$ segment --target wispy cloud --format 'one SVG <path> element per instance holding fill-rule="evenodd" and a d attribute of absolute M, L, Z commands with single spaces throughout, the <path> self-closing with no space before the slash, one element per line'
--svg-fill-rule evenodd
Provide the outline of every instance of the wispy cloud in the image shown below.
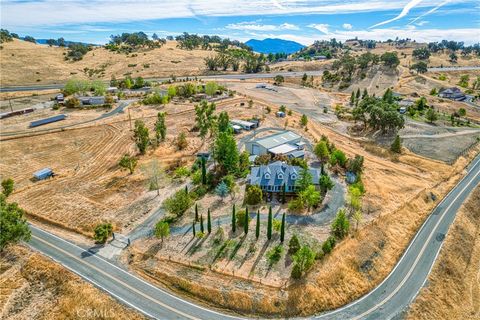
<path fill-rule="evenodd" d="M 300 35 L 288 33 L 273 34 L 266 32 L 252 33 L 251 35 L 260 40 L 267 38 L 278 38 L 295 41 L 305 45 L 310 45 L 316 40 L 328 40 L 332 38 L 343 41 L 357 37 L 360 39 L 374 39 L 384 41 L 390 39 L 394 39 L 398 36 L 400 38 L 408 38 L 416 40 L 418 42 L 427 42 L 440 41 L 444 39 L 457 39 L 463 41 L 468 44 L 472 44 L 478 42 L 476 30 L 472 28 L 443 30 L 445 29 L 416 29 L 413 25 L 403 29 L 394 28 L 390 28 L 363 30 L 356 31 L 350 30 L 333 30 L 328 34 L 322 34 Z M 251 39 L 247 37 L 238 39 L 244 41 Z"/>
<path fill-rule="evenodd" d="M 328 34 L 329 32 L 328 27 L 329 29 L 329 24 L 309 24 L 308 27 L 316 29 L 325 34 Z"/>
<path fill-rule="evenodd" d="M 341 26 L 345 29 L 350 30 L 352 29 L 352 25 L 348 23 L 345 23 Z"/>
<path fill-rule="evenodd" d="M 404 0 L 375 0 L 371 1 L 359 0 L 340 1 L 336 0 L 304 0 L 300 1 L 292 0 L 276 0 L 269 2 L 258 0 L 238 0 L 233 3 L 229 0 L 165 0 L 161 1 L 141 0 L 124 0 L 120 1 L 106 0 L 74 0 L 64 1 L 52 0 L 30 1 L 1 0 L 1 13 L 2 27 L 54 26 L 63 24 L 125 22 L 175 18 L 200 18 L 204 17 L 282 15 L 307 14 L 340 14 L 377 11 L 396 10 L 404 7 Z M 425 7 L 430 7 L 436 4 L 436 0 L 425 0 Z"/>
<path fill-rule="evenodd" d="M 418 20 L 433 13 L 439 9 L 443 6 L 450 2 L 450 0 L 446 0 L 435 7 L 433 8 L 421 15 L 412 20 L 409 24 L 413 24 L 414 23 Z"/>
<path fill-rule="evenodd" d="M 376 24 L 370 27 L 370 28 L 374 28 L 383 25 L 393 22 L 402 18 L 408 14 L 410 10 L 422 2 L 424 0 L 410 0 L 412 1 L 408 2 L 402 10 L 400 14 L 393 18 Z"/>
<path fill-rule="evenodd" d="M 287 30 L 299 30 L 299 27 L 293 24 L 288 23 L 284 23 L 279 25 L 266 24 L 262 24 L 249 22 L 240 22 L 242 23 L 229 24 L 225 26 L 225 28 L 230 29 L 236 30 L 251 31 L 266 31 Z"/>

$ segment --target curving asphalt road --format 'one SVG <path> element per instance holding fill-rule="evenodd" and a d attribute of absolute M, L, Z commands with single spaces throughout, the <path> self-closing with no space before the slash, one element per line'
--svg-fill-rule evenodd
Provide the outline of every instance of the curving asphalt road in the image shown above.
<path fill-rule="evenodd" d="M 196 75 L 177 77 L 177 79 L 194 78 L 207 80 L 224 79 L 237 79 L 241 80 L 246 79 L 273 78 L 278 75 L 281 75 L 285 77 L 300 77 L 306 74 L 309 76 L 322 76 L 324 69 L 319 70 L 309 71 L 269 72 L 271 73 L 247 73 L 229 74 L 207 75 Z M 0 87 L 0 92 L 10 92 L 31 91 L 40 90 L 61 89 L 65 86 L 63 82 L 58 84 L 33 85 L 15 86 L 10 86 Z M 446 72 L 453 71 L 476 70 L 480 70 L 480 66 L 474 66 L 470 67 L 442 67 L 428 68 L 428 71 L 441 71 Z M 165 81 L 171 79 L 171 77 L 166 77 L 162 78 L 148 78 L 147 81 Z M 105 81 L 105 83 L 109 83 L 109 81 Z"/>
<path fill-rule="evenodd" d="M 432 212 L 420 229 L 393 270 L 381 284 L 368 294 L 344 307 L 312 317 L 318 319 L 390 319 L 399 317 L 408 307 L 425 283 L 433 265 L 439 253 L 446 234 L 455 217 L 458 210 L 471 192 L 480 182 L 480 155 L 478 155 L 468 168 L 465 176 L 439 204 Z M 238 317 L 222 313 L 197 305 L 182 298 L 173 295 L 140 279 L 128 271 L 102 258 L 94 253 L 79 247 L 72 243 L 32 226 L 32 238 L 29 244 L 32 248 L 54 259 L 69 269 L 126 304 L 152 318 L 166 319 L 241 319 Z"/>

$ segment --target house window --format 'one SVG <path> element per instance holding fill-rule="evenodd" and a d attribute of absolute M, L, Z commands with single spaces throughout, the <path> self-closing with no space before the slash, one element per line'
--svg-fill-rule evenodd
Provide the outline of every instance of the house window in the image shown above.
<path fill-rule="evenodd" d="M 283 179 L 283 174 L 278 174 L 278 179 Z"/>
<path fill-rule="evenodd" d="M 266 173 L 265 175 L 265 179 L 270 179 L 270 174 Z"/>
<path fill-rule="evenodd" d="M 297 178 L 296 174 L 292 174 L 291 177 L 292 180 L 295 180 Z"/>

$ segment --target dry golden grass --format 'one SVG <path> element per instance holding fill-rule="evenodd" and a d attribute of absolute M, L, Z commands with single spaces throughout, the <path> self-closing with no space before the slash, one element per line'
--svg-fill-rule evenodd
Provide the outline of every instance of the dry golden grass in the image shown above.
<path fill-rule="evenodd" d="M 3 48 L 0 52 L 1 56 L 0 63 L 1 75 L 0 82 L 1 86 L 14 85 L 62 83 L 71 77 L 87 78 L 84 68 L 96 70 L 104 70 L 104 74 L 98 78 L 108 80 L 114 75 L 118 78 L 124 78 L 126 74 L 136 77 L 141 76 L 147 78 L 202 74 L 205 70 L 204 58 L 215 54 L 215 51 L 197 50 L 183 50 L 176 47 L 176 41 L 169 41 L 163 47 L 143 52 L 136 52 L 136 56 L 114 53 L 102 48 L 96 48 L 86 54 L 81 61 L 75 62 L 64 61 L 64 55 L 68 49 L 35 44 L 19 40 L 2 44 Z M 127 65 L 136 65 L 131 67 Z"/>
<path fill-rule="evenodd" d="M 194 124 L 194 106 L 190 103 L 169 103 L 166 107 L 140 106 L 129 107 L 132 123 L 137 119 L 143 119 L 153 135 L 154 121 L 159 110 L 167 111 L 167 140 L 156 149 L 150 148 L 146 155 L 140 156 L 137 169 L 132 176 L 118 166 L 119 159 L 126 153 L 133 155 L 138 152 L 133 140 L 133 134 L 129 129 L 128 112 L 103 121 L 108 123 L 38 135 L 33 137 L 24 137 L 0 142 L 0 179 L 12 177 L 16 185 L 12 200 L 18 202 L 28 213 L 30 218 L 65 229 L 89 236 L 94 226 L 101 221 L 111 221 L 118 232 L 137 224 L 152 209 L 163 201 L 153 192 L 148 192 L 147 176 L 140 169 L 153 159 L 157 159 L 164 167 L 182 160 L 186 166 L 193 161 L 197 152 L 205 149 L 210 141 L 202 141 L 196 132 L 189 132 Z M 235 98 L 217 102 L 217 110 L 231 110 L 231 116 L 243 118 L 253 113 L 244 107 L 239 107 L 240 102 L 247 103 L 245 98 Z M 21 117 L 5 119 L 5 126 L 1 129 L 8 131 L 27 125 L 35 113 Z M 52 179 L 36 182 L 31 181 L 34 172 L 45 167 L 51 167 L 57 176 Z M 73 110 L 70 122 L 99 116 L 97 111 Z M 178 151 L 175 144 L 176 137 L 180 131 L 187 133 L 189 145 L 185 150 Z M 165 181 L 162 187 L 167 190 L 173 186 L 169 181 Z M 44 110 L 41 116 L 46 116 L 49 111 Z"/>
<path fill-rule="evenodd" d="M 480 319 L 480 209 L 480 187 L 477 187 L 460 210 L 447 236 L 441 252 L 431 273 L 426 287 L 422 289 L 412 306 L 406 319 Z"/>
<path fill-rule="evenodd" d="M 118 303 L 106 294 L 86 283 L 79 277 L 68 271 L 58 264 L 39 254 L 23 246 L 18 245 L 7 249 L 0 254 L 0 285 L 1 289 L 0 302 L 0 319 L 77 319 L 81 318 L 90 319 L 145 319 L 142 315 Z"/>
<path fill-rule="evenodd" d="M 168 267 L 172 262 L 155 259 L 154 267 L 149 263 L 139 263 L 135 267 L 147 272 L 150 276 L 172 287 L 180 288 L 199 299 L 244 313 L 287 315 L 309 315 L 341 306 L 363 295 L 375 287 L 390 271 L 421 224 L 439 200 L 432 201 L 429 195 L 432 191 L 440 200 L 449 191 L 462 176 L 466 164 L 480 148 L 476 148 L 465 158 L 461 158 L 452 166 L 417 156 L 408 152 L 392 160 L 388 154 L 362 147 L 358 142 L 312 122 L 308 126 L 308 131 L 303 134 L 311 140 L 319 139 L 322 134 L 327 135 L 332 142 L 349 156 L 359 154 L 365 156 L 365 167 L 363 179 L 367 192 L 365 196 L 365 222 L 360 230 L 337 246 L 333 253 L 317 264 L 304 281 L 292 282 L 285 290 L 273 290 L 268 286 L 252 282 L 249 286 L 237 285 L 237 281 L 244 282 L 239 278 L 215 274 L 216 280 L 211 283 L 212 271 L 195 271 L 190 274 L 190 268 L 182 266 L 181 270 L 175 267 Z M 247 293 L 251 291 L 255 287 L 255 296 L 248 303 L 240 304 L 218 296 L 218 290 L 232 292 Z M 299 115 L 295 113 L 289 119 L 293 127 L 298 128 Z M 193 282 L 188 278 L 197 279 L 204 276 L 207 281 Z"/>

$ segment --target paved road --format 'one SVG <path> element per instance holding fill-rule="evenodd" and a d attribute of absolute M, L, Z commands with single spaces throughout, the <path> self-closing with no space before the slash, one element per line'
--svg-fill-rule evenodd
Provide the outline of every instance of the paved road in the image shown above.
<path fill-rule="evenodd" d="M 161 319 L 233 319 L 234 317 L 219 313 L 174 296 L 156 287 L 133 275 L 129 272 L 110 262 L 65 240 L 50 234 L 38 228 L 31 226 L 32 237 L 29 243 L 31 247 L 52 258 L 97 287 L 107 292 L 122 302 L 152 318 Z"/>
<path fill-rule="evenodd" d="M 480 155 L 478 155 L 469 167 L 467 174 L 434 210 L 422 226 L 402 257 L 391 273 L 381 284 L 368 294 L 356 301 L 342 308 L 316 316 L 317 319 L 390 319 L 396 317 L 405 310 L 424 284 L 440 250 L 445 236 L 458 210 L 470 193 L 480 182 Z M 136 277 L 130 273 L 92 253 L 64 240 L 32 226 L 32 239 L 28 244 L 33 248 L 57 261 L 93 284 L 109 293 L 124 303 L 153 318 L 166 319 L 237 319 L 238 318 L 207 309 L 170 294 Z"/>
<path fill-rule="evenodd" d="M 322 70 L 295 72 L 277 72 L 269 73 L 231 74 L 205 75 L 206 76 L 198 75 L 187 76 L 181 77 L 177 77 L 177 81 L 178 80 L 189 78 L 192 79 L 194 78 L 207 80 L 226 79 L 236 79 L 240 80 L 245 79 L 272 78 L 278 75 L 281 75 L 285 77 L 301 77 L 305 73 L 309 76 L 321 76 L 323 73 L 323 68 Z M 38 90 L 61 89 L 64 87 L 64 83 L 59 83 L 57 84 L 34 85 L 18 86 L 12 86 L 0 87 L 0 92 L 34 91 Z M 144 80 L 151 81 L 157 81 L 159 82 L 169 80 L 172 78 L 170 77 L 166 77 L 162 78 L 148 78 Z M 109 81 L 105 81 L 105 83 L 109 84 Z"/>
<path fill-rule="evenodd" d="M 320 319 L 389 319 L 399 316 L 410 304 L 424 285 L 443 243 L 444 238 L 455 217 L 458 210 L 471 192 L 480 182 L 480 155 L 478 155 L 469 167 L 467 174 L 459 183 L 442 201 L 433 211 L 420 229 L 402 257 L 388 277 L 375 289 L 360 299 L 342 308 L 314 317 Z"/>
<path fill-rule="evenodd" d="M 181 77 L 177 77 L 177 79 L 194 78 L 207 80 L 224 79 L 250 79 L 269 78 L 273 78 L 278 75 L 281 75 L 285 77 L 301 77 L 305 73 L 309 76 L 322 76 L 325 69 L 309 71 L 301 71 L 261 73 L 239 74 L 229 74 L 207 75 L 194 75 Z M 61 89 L 64 87 L 64 83 L 57 83 L 55 84 L 36 85 L 14 86 L 10 86 L 0 87 L 0 92 L 34 91 L 39 90 Z M 480 70 L 480 66 L 473 66 L 471 67 L 444 67 L 428 68 L 428 71 L 441 71 L 445 72 L 454 71 Z M 161 78 L 147 78 L 148 81 L 165 81 L 171 79 L 171 77 L 165 77 Z M 109 80 L 104 82 L 109 84 Z"/>
<path fill-rule="evenodd" d="M 450 67 L 432 67 L 428 68 L 428 71 L 434 72 L 441 71 L 447 72 L 450 71 L 465 71 L 480 70 L 480 66 L 452 66 Z"/>

